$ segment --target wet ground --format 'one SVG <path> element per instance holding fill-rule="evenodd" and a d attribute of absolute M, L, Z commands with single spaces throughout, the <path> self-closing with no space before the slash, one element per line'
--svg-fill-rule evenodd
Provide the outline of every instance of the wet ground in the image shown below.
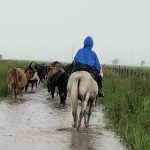
<path fill-rule="evenodd" d="M 73 131 L 72 126 L 72 117 L 69 100 L 67 100 L 66 108 L 59 106 L 59 102 L 58 97 L 51 99 L 49 94 L 47 93 L 47 89 L 41 87 L 33 93 L 29 93 L 24 95 L 22 100 L 16 103 L 9 100 L 4 101 L 0 103 L 0 150 L 123 150 L 125 149 L 119 141 L 118 137 L 117 137 L 111 132 L 106 130 L 103 121 L 103 115 L 101 111 L 95 108 L 91 116 L 90 125 L 88 129 L 84 129 L 82 123 L 82 130 L 78 132 Z"/>

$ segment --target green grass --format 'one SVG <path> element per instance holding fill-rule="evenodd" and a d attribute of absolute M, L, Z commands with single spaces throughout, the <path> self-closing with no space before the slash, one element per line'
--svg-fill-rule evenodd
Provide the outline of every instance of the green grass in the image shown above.
<path fill-rule="evenodd" d="M 109 118 L 110 122 L 115 129 L 116 131 L 122 138 L 127 144 L 130 148 L 128 149 L 143 150 L 149 150 L 150 148 L 150 80 L 148 80 L 140 78 L 125 78 L 108 71 L 106 71 L 105 76 L 104 82 L 104 86 L 105 96 L 101 102 L 105 107 L 105 113 L 108 118 Z"/>

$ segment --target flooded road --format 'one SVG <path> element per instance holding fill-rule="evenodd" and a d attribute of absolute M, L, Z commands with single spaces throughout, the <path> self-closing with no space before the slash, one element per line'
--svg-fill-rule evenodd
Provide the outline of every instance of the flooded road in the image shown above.
<path fill-rule="evenodd" d="M 18 103 L 8 101 L 4 101 L 0 103 L 0 149 L 3 150 L 123 150 L 125 149 L 120 143 L 118 138 L 114 136 L 114 134 L 109 131 L 105 130 L 105 125 L 103 122 L 103 115 L 100 110 L 94 109 L 91 116 L 90 125 L 88 129 L 84 129 L 82 123 L 82 130 L 78 132 L 74 132 L 71 127 L 73 121 L 71 112 L 70 103 L 68 99 L 66 107 L 60 107 L 58 97 L 54 99 L 50 99 L 50 96 L 45 88 L 40 88 L 34 93 L 25 94 L 23 97 L 23 101 Z"/>

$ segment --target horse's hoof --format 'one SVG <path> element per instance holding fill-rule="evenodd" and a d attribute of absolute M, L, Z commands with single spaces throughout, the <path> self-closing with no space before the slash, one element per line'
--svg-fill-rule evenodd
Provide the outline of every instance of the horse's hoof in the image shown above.
<path fill-rule="evenodd" d="M 89 125 L 85 124 L 85 128 L 89 127 L 87 126 Z"/>
<path fill-rule="evenodd" d="M 76 132 L 76 128 L 72 128 L 72 131 L 75 132 Z"/>
<path fill-rule="evenodd" d="M 74 122 L 72 125 L 73 128 L 76 128 L 76 124 Z"/>
<path fill-rule="evenodd" d="M 85 128 L 88 128 L 90 126 L 87 124 L 85 124 Z"/>
<path fill-rule="evenodd" d="M 76 130 L 77 131 L 79 131 L 80 130 L 79 126 Z"/>

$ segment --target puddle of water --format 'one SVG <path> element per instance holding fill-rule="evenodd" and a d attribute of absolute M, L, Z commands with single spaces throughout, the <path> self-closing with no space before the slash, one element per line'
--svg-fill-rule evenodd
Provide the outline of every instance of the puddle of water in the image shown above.
<path fill-rule="evenodd" d="M 58 97 L 51 99 L 49 94 L 47 93 L 47 89 L 42 88 L 33 93 L 28 93 L 23 96 L 23 101 L 19 103 L 7 101 L 0 102 L 0 111 L 1 109 L 0 118 L 0 144 L 2 150 L 27 150 L 25 149 L 32 150 L 50 150 L 48 149 L 61 150 L 63 149 L 68 150 L 123 150 L 125 149 L 120 143 L 118 138 L 114 136 L 112 132 L 106 130 L 103 121 L 103 116 L 102 112 L 96 109 L 92 112 L 89 129 L 83 128 L 83 123 L 81 129 L 78 133 L 72 128 L 72 124 L 73 120 L 69 101 L 67 100 L 66 106 L 59 105 Z"/>

